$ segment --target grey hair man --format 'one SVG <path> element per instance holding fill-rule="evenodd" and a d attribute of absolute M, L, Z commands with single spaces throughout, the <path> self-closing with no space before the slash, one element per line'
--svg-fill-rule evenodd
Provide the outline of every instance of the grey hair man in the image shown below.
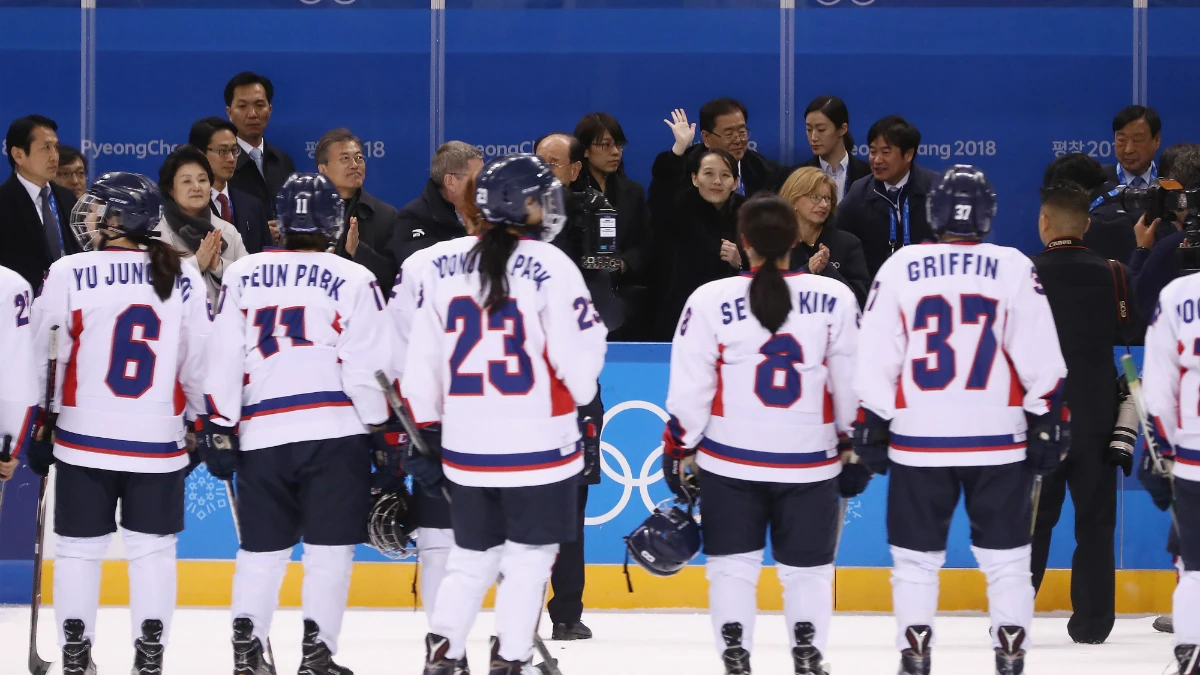
<path fill-rule="evenodd" d="M 448 141 L 438 148 L 431 162 L 429 179 L 421 195 L 406 205 L 400 212 L 400 221 L 392 241 L 391 249 L 397 268 L 413 253 L 436 243 L 467 235 L 467 231 L 463 223 L 468 204 L 473 197 L 467 190 L 468 182 L 484 164 L 482 153 L 478 148 L 462 141 Z"/>

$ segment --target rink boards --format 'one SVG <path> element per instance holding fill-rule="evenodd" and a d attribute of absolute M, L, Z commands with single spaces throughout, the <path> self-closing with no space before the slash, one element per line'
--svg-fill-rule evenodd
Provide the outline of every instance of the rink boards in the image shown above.
<path fill-rule="evenodd" d="M 653 578 L 635 567 L 630 569 L 635 593 L 629 593 L 622 570 L 624 537 L 649 514 L 654 504 L 669 498 L 659 467 L 670 349 L 668 344 L 612 344 L 601 381 L 606 413 L 602 438 L 603 482 L 591 488 L 587 509 L 586 558 L 589 563 L 585 603 L 590 608 L 703 608 L 707 602 L 701 557 L 679 575 L 668 579 Z M 237 542 L 223 486 L 200 467 L 188 480 L 186 530 L 179 536 L 179 604 L 196 606 L 227 606 Z M 1164 548 L 1169 519 L 1155 508 L 1135 478 L 1121 478 L 1115 551 L 1118 569 L 1117 610 L 1124 613 L 1168 611 L 1175 576 Z M 889 556 L 885 530 L 886 478 L 876 478 L 864 495 L 849 501 L 837 563 L 836 608 L 845 611 L 885 611 L 890 609 Z M 29 602 L 36 481 L 24 468 L 8 489 L 0 531 L 0 603 Z M 368 547 L 359 547 L 350 604 L 370 607 L 413 606 L 413 563 L 390 562 Z M 943 610 L 973 610 L 987 607 L 984 583 L 969 549 L 968 524 L 961 505 L 953 523 L 942 580 L 941 604 Z M 119 540 L 114 542 L 105 565 L 102 600 L 107 604 L 126 604 L 129 589 Z M 1051 548 L 1051 568 L 1069 568 L 1073 544 L 1073 509 L 1066 503 Z M 1039 610 L 1069 609 L 1069 572 L 1050 571 L 1038 599 Z M 781 598 L 772 568 L 765 571 L 759 590 L 761 608 L 778 610 Z M 284 585 L 283 605 L 298 605 L 301 574 L 295 562 Z M 45 562 L 46 579 L 53 578 L 53 561 Z M 53 554 L 52 532 L 47 535 L 48 558 Z M 46 583 L 46 600 L 52 602 L 51 587 Z M 1134 355 L 1140 364 L 1140 348 Z"/>

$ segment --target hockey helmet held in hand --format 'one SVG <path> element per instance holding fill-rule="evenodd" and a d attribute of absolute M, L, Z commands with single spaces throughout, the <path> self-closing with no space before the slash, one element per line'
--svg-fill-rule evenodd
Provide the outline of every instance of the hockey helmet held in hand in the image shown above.
<path fill-rule="evenodd" d="M 677 573 L 698 555 L 701 545 L 701 527 L 690 513 L 676 505 L 664 503 L 658 506 L 653 514 L 630 534 L 625 540 L 627 551 L 642 568 L 654 575 L 666 577 Z"/>
<path fill-rule="evenodd" d="M 475 202 L 485 219 L 492 223 L 518 226 L 535 225 L 539 239 L 549 242 L 557 236 L 566 224 L 566 210 L 563 186 L 543 159 L 531 154 L 518 154 L 500 157 L 486 164 L 477 174 Z M 540 222 L 528 223 L 535 210 L 540 213 Z M 529 198 L 533 198 L 533 205 L 526 205 Z"/>
<path fill-rule="evenodd" d="M 343 200 L 331 180 L 326 175 L 315 173 L 293 173 L 284 183 L 275 199 L 275 208 L 278 227 L 281 235 L 300 234 L 323 234 L 332 244 L 340 238 L 345 213 Z"/>
<path fill-rule="evenodd" d="M 415 555 L 415 540 L 411 535 L 416 528 L 414 515 L 411 506 L 411 497 L 406 490 L 394 492 L 384 492 L 377 497 L 370 512 L 368 524 L 368 545 L 391 560 L 402 560 Z"/>
<path fill-rule="evenodd" d="M 981 169 L 970 165 L 959 164 L 948 168 L 927 198 L 927 214 L 929 225 L 937 238 L 952 236 L 980 239 L 988 233 L 997 210 L 996 197 L 993 187 Z"/>
<path fill-rule="evenodd" d="M 99 177 L 72 209 L 70 222 L 73 233 L 85 252 L 102 247 L 104 241 L 122 236 L 142 234 L 150 236 L 162 218 L 163 200 L 158 185 L 144 175 L 125 172 L 110 172 Z"/>

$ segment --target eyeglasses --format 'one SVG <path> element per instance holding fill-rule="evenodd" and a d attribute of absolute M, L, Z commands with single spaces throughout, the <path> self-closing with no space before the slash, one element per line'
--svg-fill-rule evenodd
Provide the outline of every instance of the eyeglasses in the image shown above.
<path fill-rule="evenodd" d="M 548 166 L 554 168 L 563 168 L 563 165 L 558 163 L 553 162 L 546 160 L 543 159 L 543 162 Z"/>
<path fill-rule="evenodd" d="M 206 150 L 216 154 L 220 157 L 231 157 L 236 158 L 240 156 L 241 152 L 240 146 L 235 146 L 229 147 L 222 147 L 216 148 L 210 147 Z"/>
<path fill-rule="evenodd" d="M 832 203 L 832 197 L 825 195 L 813 193 L 805 196 L 815 204 L 828 203 L 826 204 Z"/>
<path fill-rule="evenodd" d="M 602 143 L 592 143 L 592 147 L 611 152 L 612 150 L 621 151 L 625 149 L 626 144 L 622 143 L 618 143 L 611 141 L 607 141 Z"/>
<path fill-rule="evenodd" d="M 57 178 L 62 179 L 74 178 L 80 180 L 86 180 L 87 176 L 86 170 L 82 169 L 78 169 L 76 170 L 61 170 L 56 173 Z"/>
<path fill-rule="evenodd" d="M 716 134 L 716 135 L 728 142 L 732 142 L 736 140 L 749 140 L 750 133 L 747 127 L 744 126 L 739 128 Z"/>
<path fill-rule="evenodd" d="M 356 164 L 365 166 L 366 160 L 365 156 L 360 153 L 355 155 L 342 155 L 337 158 L 338 163 L 343 166 L 352 166 Z"/>

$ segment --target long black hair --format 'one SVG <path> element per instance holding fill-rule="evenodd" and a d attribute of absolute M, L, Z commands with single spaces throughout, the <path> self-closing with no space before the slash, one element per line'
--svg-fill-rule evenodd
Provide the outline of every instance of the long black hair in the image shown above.
<path fill-rule="evenodd" d="M 182 271 L 182 255 L 170 245 L 148 232 L 122 233 L 118 236 L 144 247 L 150 259 L 149 280 L 157 296 L 164 301 L 168 300 L 171 296 L 177 280 Z"/>
<path fill-rule="evenodd" d="M 835 127 L 840 128 L 843 124 L 847 125 L 847 132 L 843 136 L 843 142 L 847 151 L 853 153 L 854 143 L 852 136 L 848 130 L 849 118 L 848 109 L 843 100 L 836 96 L 828 95 L 822 95 L 812 100 L 805 110 L 804 116 L 816 112 L 820 112 L 832 122 Z"/>
<path fill-rule="evenodd" d="M 470 250 L 468 266 L 473 267 L 478 264 L 482 287 L 485 294 L 484 307 L 490 315 L 500 310 L 509 300 L 509 288 L 507 276 L 507 264 L 518 243 L 518 235 L 513 232 L 514 227 L 532 234 L 539 231 L 541 226 L 520 226 L 504 223 L 490 223 L 482 218 L 473 203 L 467 210 L 466 218 L 480 223 L 480 241 Z M 472 195 L 476 190 L 476 175 L 467 178 L 465 194 Z"/>
<path fill-rule="evenodd" d="M 750 309 L 762 326 L 773 334 L 785 323 L 792 308 L 791 294 L 776 261 L 788 253 L 795 244 L 798 236 L 797 226 L 793 209 L 784 199 L 774 194 L 760 193 L 747 201 L 741 208 L 738 215 L 738 233 L 748 247 L 765 260 L 755 273 L 749 288 Z"/>

